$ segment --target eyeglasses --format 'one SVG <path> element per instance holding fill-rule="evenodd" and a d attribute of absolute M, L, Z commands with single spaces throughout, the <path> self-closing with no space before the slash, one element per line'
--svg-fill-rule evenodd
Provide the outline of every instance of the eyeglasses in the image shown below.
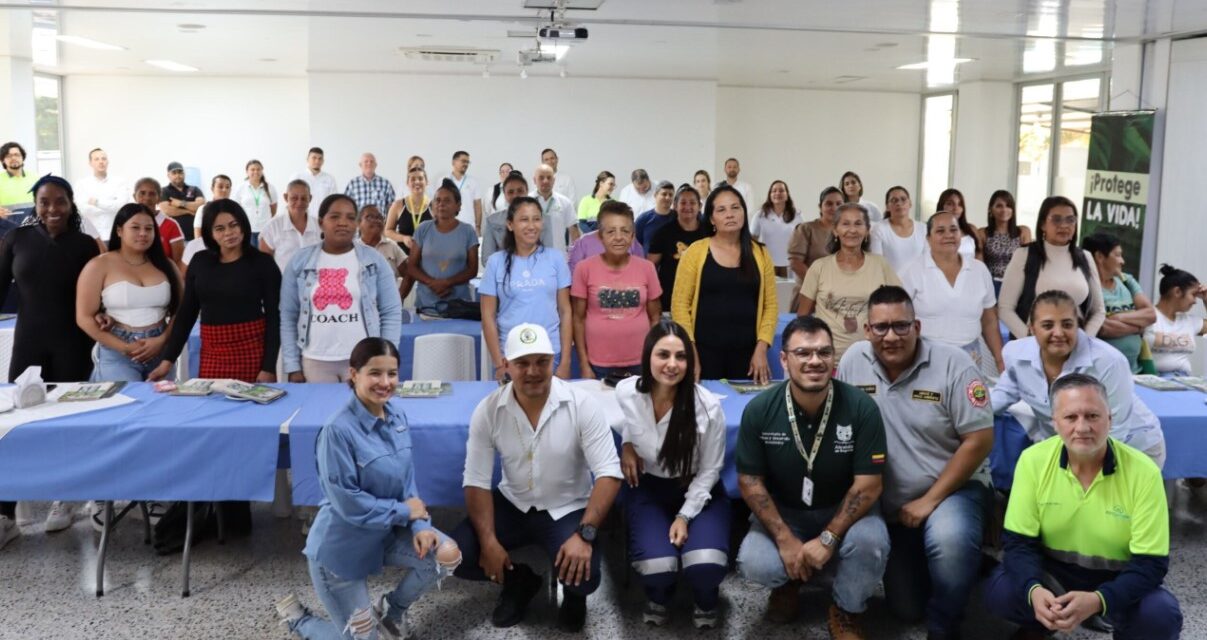
<path fill-rule="evenodd" d="M 870 324 L 869 327 L 874 335 L 881 337 L 886 336 L 890 329 L 898 336 L 907 336 L 914 327 L 914 321 L 899 321 L 890 323 L 880 323 Z"/>
<path fill-rule="evenodd" d="M 787 353 L 802 361 L 806 361 L 810 360 L 815 356 L 823 360 L 827 360 L 832 359 L 835 355 L 835 350 L 831 347 L 823 347 L 816 349 L 800 348 L 792 350 L 783 350 Z"/>
<path fill-rule="evenodd" d="M 1049 216 L 1047 219 L 1057 226 L 1063 225 L 1074 225 L 1077 221 L 1077 216 L 1073 215 L 1067 216 Z"/>

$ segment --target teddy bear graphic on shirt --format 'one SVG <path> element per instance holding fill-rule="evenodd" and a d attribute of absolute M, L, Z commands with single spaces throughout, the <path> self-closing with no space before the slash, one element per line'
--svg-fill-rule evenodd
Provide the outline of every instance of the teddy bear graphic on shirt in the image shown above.
<path fill-rule="evenodd" d="M 350 270 L 343 268 L 320 268 L 318 272 L 319 282 L 313 294 L 313 302 L 316 310 L 324 310 L 330 305 L 335 305 L 344 310 L 350 309 L 353 304 L 353 296 L 346 286 L 346 280 Z"/>

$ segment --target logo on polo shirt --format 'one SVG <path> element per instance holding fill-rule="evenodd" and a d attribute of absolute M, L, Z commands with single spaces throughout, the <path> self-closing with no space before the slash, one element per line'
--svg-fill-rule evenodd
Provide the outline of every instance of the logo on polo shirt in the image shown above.
<path fill-rule="evenodd" d="M 526 328 L 521 331 L 519 336 L 520 342 L 525 345 L 529 345 L 534 344 L 537 340 L 537 335 L 534 329 Z"/>
<path fill-rule="evenodd" d="M 1130 520 L 1130 516 L 1121 505 L 1116 504 L 1106 511 L 1106 515 L 1123 520 Z"/>
<path fill-rule="evenodd" d="M 937 403 L 940 403 L 942 399 L 941 393 L 935 391 L 923 390 L 913 390 L 911 397 L 914 400 L 918 400 Z"/>
<path fill-rule="evenodd" d="M 989 393 L 985 385 L 979 379 L 975 379 L 966 386 L 966 394 L 971 404 L 977 408 L 983 408 L 987 406 L 989 402 Z"/>
<path fill-rule="evenodd" d="M 877 391 L 877 385 L 871 384 L 869 385 L 854 385 L 859 389 L 871 396 L 875 395 Z"/>
<path fill-rule="evenodd" d="M 846 442 L 850 441 L 853 435 L 853 429 L 851 425 L 837 425 L 836 436 L 839 441 Z"/>

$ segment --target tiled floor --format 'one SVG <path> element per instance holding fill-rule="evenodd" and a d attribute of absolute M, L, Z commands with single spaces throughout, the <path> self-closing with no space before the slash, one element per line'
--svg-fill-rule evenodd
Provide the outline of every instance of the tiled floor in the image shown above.
<path fill-rule="evenodd" d="M 69 531 L 46 535 L 38 524 L 24 528 L 24 535 L 0 552 L 0 639 L 251 639 L 288 637 L 276 621 L 273 604 L 278 596 L 294 590 L 308 606 L 317 606 L 300 551 L 304 543 L 296 520 L 274 520 L 266 504 L 254 508 L 255 532 L 251 537 L 228 542 L 224 547 L 209 540 L 195 549 L 192 573 L 192 598 L 180 598 L 180 557 L 161 558 L 142 545 L 140 521 L 124 522 L 111 546 L 106 571 L 106 596 L 93 596 L 97 536 L 83 519 Z M 689 625 L 690 604 L 682 597 L 669 626 L 654 630 L 640 623 L 642 596 L 636 582 L 623 590 L 615 579 L 618 574 L 605 568 L 604 584 L 590 600 L 586 637 L 612 640 L 648 638 L 827 639 L 824 618 L 827 595 L 821 590 L 805 590 L 803 620 L 792 626 L 774 626 L 763 621 L 767 592 L 731 574 L 722 585 L 723 628 L 698 635 Z M 497 593 L 495 586 L 451 580 L 416 603 L 411 618 L 421 638 L 540 638 L 565 636 L 554 629 L 555 609 L 539 596 L 524 624 L 509 630 L 494 630 L 487 621 Z M 1166 584 L 1181 600 L 1185 617 L 1184 638 L 1207 638 L 1207 543 L 1204 539 L 1207 490 L 1176 489 L 1171 570 Z M 864 620 L 869 637 L 924 639 L 924 629 L 895 622 L 877 597 Z M 966 621 L 965 637 L 973 640 L 1007 638 L 1010 626 L 987 617 L 979 606 L 979 589 Z M 373 581 L 374 593 L 382 592 L 399 574 L 391 572 Z M 456 514 L 439 513 L 436 525 L 449 529 Z M 1104 639 L 1108 636 L 1081 631 L 1072 637 Z M 35 505 L 36 515 L 44 515 L 47 504 Z"/>

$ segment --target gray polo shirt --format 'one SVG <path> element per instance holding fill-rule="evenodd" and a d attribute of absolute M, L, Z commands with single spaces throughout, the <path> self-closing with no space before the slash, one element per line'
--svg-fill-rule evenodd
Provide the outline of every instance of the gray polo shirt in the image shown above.
<path fill-rule="evenodd" d="M 993 427 L 993 418 L 989 393 L 969 355 L 961 349 L 919 338 L 917 356 L 914 364 L 890 384 L 882 366 L 876 359 L 870 341 L 861 341 L 851 346 L 841 359 L 837 378 L 859 388 L 875 399 L 883 417 L 889 454 L 881 500 L 885 516 L 893 521 L 903 505 L 924 495 L 938 478 L 959 447 L 962 435 Z M 987 460 L 971 478 L 990 486 Z"/>

